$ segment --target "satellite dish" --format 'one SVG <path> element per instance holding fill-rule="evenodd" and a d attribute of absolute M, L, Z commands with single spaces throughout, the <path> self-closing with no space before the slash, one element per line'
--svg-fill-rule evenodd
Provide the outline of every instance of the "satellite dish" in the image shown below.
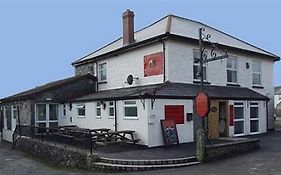
<path fill-rule="evenodd" d="M 127 78 L 127 83 L 130 85 L 132 85 L 133 81 L 134 80 L 133 75 L 130 74 Z"/>

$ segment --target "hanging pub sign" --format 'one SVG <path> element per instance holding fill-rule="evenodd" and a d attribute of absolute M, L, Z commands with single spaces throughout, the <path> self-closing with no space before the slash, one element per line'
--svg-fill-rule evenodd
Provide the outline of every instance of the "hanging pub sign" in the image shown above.
<path fill-rule="evenodd" d="M 210 106 L 209 97 L 207 93 L 203 92 L 199 92 L 196 96 L 194 102 L 194 109 L 196 113 L 199 117 L 204 117 L 208 114 L 210 110 Z"/>

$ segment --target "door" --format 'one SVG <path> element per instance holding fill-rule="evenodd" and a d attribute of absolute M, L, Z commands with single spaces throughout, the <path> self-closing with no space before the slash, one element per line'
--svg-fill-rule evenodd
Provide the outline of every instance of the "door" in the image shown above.
<path fill-rule="evenodd" d="M 219 133 L 220 137 L 225 137 L 228 135 L 226 134 L 227 128 L 227 111 L 226 106 L 227 108 L 226 102 L 219 102 Z"/>
<path fill-rule="evenodd" d="M 43 128 L 39 128 L 39 132 L 45 132 L 45 127 L 57 127 L 58 125 L 58 113 L 59 115 L 58 108 L 58 104 L 36 104 L 36 109 L 35 107 L 36 113 L 35 122 L 37 127 L 41 127 Z"/>
<path fill-rule="evenodd" d="M 219 138 L 219 101 L 215 100 L 211 100 L 210 103 L 210 111 L 208 115 L 207 122 L 208 120 L 208 128 L 209 138 L 211 139 L 215 139 Z"/>

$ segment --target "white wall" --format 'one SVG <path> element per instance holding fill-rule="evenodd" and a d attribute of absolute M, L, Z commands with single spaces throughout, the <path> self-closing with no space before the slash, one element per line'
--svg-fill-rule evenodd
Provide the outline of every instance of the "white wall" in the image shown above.
<path fill-rule="evenodd" d="M 103 59 L 102 61 L 98 61 L 98 65 L 100 63 L 106 62 L 107 70 L 107 82 L 102 84 L 99 84 L 99 90 L 111 89 L 125 87 L 129 87 L 140 85 L 152 84 L 159 83 L 163 82 L 163 74 L 154 76 L 144 77 L 144 56 L 159 52 L 162 52 L 162 43 L 158 42 L 158 43 L 153 44 L 143 47 L 135 49 L 132 51 L 123 53 L 110 58 Z M 127 78 L 131 73 L 134 77 L 138 77 L 140 79 L 134 81 L 133 85 L 128 85 L 126 82 Z"/>
<path fill-rule="evenodd" d="M 274 106 L 273 97 L 274 93 L 273 82 L 273 60 L 259 56 L 255 55 L 243 54 L 236 52 L 228 51 L 229 56 L 234 56 L 238 58 L 238 84 L 242 87 L 246 87 L 267 96 L 271 99 L 268 104 L 269 118 L 269 128 L 273 128 L 273 116 Z M 193 83 L 193 49 L 198 49 L 199 46 L 179 41 L 169 40 L 167 44 L 168 55 L 166 59 L 167 69 L 167 79 L 172 82 L 178 82 Z M 206 65 L 207 81 L 213 85 L 226 86 L 227 82 L 226 65 L 226 59 L 210 62 Z M 252 79 L 252 60 L 257 60 L 261 61 L 261 84 L 264 89 L 253 88 Z M 246 63 L 250 63 L 250 68 L 246 69 Z M 207 49 L 208 54 L 210 54 L 210 50 Z"/>
<path fill-rule="evenodd" d="M 115 122 L 114 118 L 109 118 L 109 102 L 106 102 L 106 107 L 104 110 L 102 107 L 101 117 L 96 117 L 96 102 L 89 102 L 85 103 L 86 107 L 86 112 L 85 117 L 78 117 L 77 105 L 78 103 L 73 103 L 71 112 L 67 106 L 67 117 L 60 116 L 59 125 L 63 126 L 66 125 L 76 125 L 83 128 L 108 128 L 114 131 L 114 126 Z M 134 130 L 135 132 L 134 137 L 142 139 L 138 144 L 148 145 L 147 134 L 147 108 L 143 110 L 143 106 L 140 100 L 136 100 L 138 108 L 138 119 L 129 119 L 124 117 L 124 101 L 116 101 L 117 115 L 117 130 Z M 68 119 L 72 116 L 73 123 Z"/>
<path fill-rule="evenodd" d="M 177 128 L 179 140 L 180 143 L 193 142 L 193 121 L 186 121 L 186 113 L 193 113 L 193 101 L 191 100 L 182 100 L 162 99 L 156 99 L 154 104 L 154 108 L 152 110 L 150 106 L 151 102 L 149 99 L 148 114 L 148 116 L 155 115 L 155 119 L 154 123 L 148 124 L 148 139 L 149 145 L 150 147 L 163 145 L 164 144 L 163 139 L 160 120 L 165 119 L 165 105 L 184 105 L 184 124 L 176 124 Z"/>

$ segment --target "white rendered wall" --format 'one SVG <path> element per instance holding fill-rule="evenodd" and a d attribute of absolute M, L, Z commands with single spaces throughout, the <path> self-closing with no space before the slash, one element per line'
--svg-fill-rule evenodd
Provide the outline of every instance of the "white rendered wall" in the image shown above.
<path fill-rule="evenodd" d="M 163 74 L 159 75 L 144 77 L 144 56 L 152 54 L 163 51 L 162 43 L 158 42 L 158 43 L 147 45 L 147 46 L 135 49 L 133 51 L 125 52 L 119 55 L 109 58 L 104 59 L 98 62 L 98 64 L 106 62 L 107 76 L 107 82 L 105 83 L 99 84 L 99 90 L 112 89 L 125 87 L 129 87 L 141 85 L 154 84 L 163 82 Z M 134 80 L 133 85 L 128 85 L 126 82 L 127 78 L 131 73 L 135 77 L 139 78 L 138 80 Z"/>
<path fill-rule="evenodd" d="M 274 106 L 274 102 L 273 98 L 274 94 L 273 79 L 273 64 L 274 62 L 270 59 L 266 58 L 256 55 L 242 54 L 238 52 L 228 51 L 228 54 L 231 56 L 237 57 L 237 61 L 238 71 L 237 75 L 238 79 L 238 84 L 242 87 L 246 87 L 267 96 L 271 99 L 268 104 L 268 115 L 269 117 L 268 122 L 269 130 L 273 128 L 274 119 L 273 118 Z M 167 68 L 166 72 L 167 76 L 167 80 L 174 82 L 178 82 L 193 83 L 193 49 L 198 49 L 199 46 L 179 41 L 169 40 L 167 43 L 167 51 L 168 51 L 166 60 Z M 206 65 L 207 81 L 213 85 L 226 86 L 227 80 L 226 59 L 210 62 Z M 261 85 L 264 89 L 253 88 L 252 79 L 252 60 L 257 60 L 261 61 Z M 246 69 L 246 63 L 250 63 L 250 68 Z M 207 49 L 209 55 L 211 51 Z"/>
<path fill-rule="evenodd" d="M 193 101 L 191 100 L 183 100 L 163 99 L 156 99 L 154 103 L 154 107 L 152 110 L 150 106 L 151 102 L 149 99 L 148 112 L 148 117 L 153 115 L 155 116 L 154 123 L 152 123 L 148 124 L 148 139 L 149 145 L 150 147 L 164 145 L 162 132 L 160 120 L 165 119 L 165 105 L 184 105 L 184 124 L 177 124 L 177 129 L 179 140 L 180 143 L 193 142 L 193 121 L 186 121 L 186 113 L 193 113 Z"/>

